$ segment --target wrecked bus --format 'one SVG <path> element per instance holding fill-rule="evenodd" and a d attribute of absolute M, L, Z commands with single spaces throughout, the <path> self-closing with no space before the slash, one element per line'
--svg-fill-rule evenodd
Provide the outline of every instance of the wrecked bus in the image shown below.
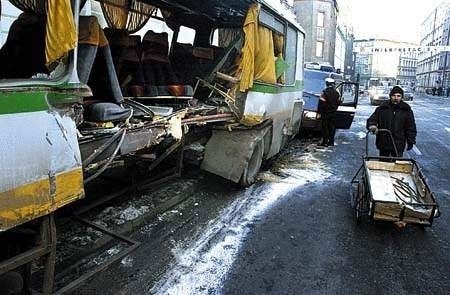
<path fill-rule="evenodd" d="M 173 154 L 180 154 L 173 175 L 180 175 L 184 145 L 196 141 L 205 143 L 201 168 L 245 186 L 254 182 L 262 161 L 275 155 L 299 130 L 303 106 L 302 95 L 304 33 L 290 8 L 282 1 L 233 0 L 229 1 L 137 0 L 99 1 L 108 27 L 102 28 L 94 15 L 79 15 L 86 1 L 52 0 L 9 0 L 21 13 L 11 25 L 6 41 L 0 50 L 0 126 L 1 133 L 0 174 L 0 237 L 1 241 L 0 276 L 30 277 L 32 260 L 43 257 L 44 265 L 42 293 L 52 293 L 55 258 L 56 230 L 53 213 L 60 208 L 83 198 L 87 187 L 108 169 L 124 166 L 133 171 L 139 166 L 153 172 L 163 160 Z M 137 35 L 150 19 L 162 21 L 171 30 L 171 34 L 150 30 Z M 192 43 L 179 43 L 180 28 L 188 28 L 195 33 Z"/>

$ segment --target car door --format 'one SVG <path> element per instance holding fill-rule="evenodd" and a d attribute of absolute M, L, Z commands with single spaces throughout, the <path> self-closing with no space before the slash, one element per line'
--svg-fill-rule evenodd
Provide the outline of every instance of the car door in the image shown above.
<path fill-rule="evenodd" d="M 342 82 L 337 85 L 336 89 L 340 95 L 340 104 L 337 110 L 335 117 L 335 125 L 337 129 L 349 129 L 353 121 L 355 115 L 358 102 L 359 88 L 359 83 L 351 82 Z"/>

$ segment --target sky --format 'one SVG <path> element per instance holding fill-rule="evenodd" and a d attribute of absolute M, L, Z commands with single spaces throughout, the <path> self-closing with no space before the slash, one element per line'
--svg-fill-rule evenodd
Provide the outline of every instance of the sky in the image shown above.
<path fill-rule="evenodd" d="M 348 0 L 350 7 L 350 18 L 353 24 L 356 39 L 367 38 L 382 38 L 405 42 L 420 43 L 420 27 L 422 23 L 435 7 L 439 5 L 444 0 L 352 0 Z"/>

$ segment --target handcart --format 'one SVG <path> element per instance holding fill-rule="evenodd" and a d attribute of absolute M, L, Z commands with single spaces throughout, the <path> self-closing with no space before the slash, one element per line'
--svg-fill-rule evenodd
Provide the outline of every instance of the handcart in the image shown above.
<path fill-rule="evenodd" d="M 369 132 L 366 133 L 366 140 L 365 155 L 363 158 L 363 163 L 351 181 L 351 203 L 355 213 L 356 221 L 359 225 L 363 217 L 375 221 L 402 222 L 404 225 L 409 224 L 417 224 L 423 227 L 431 226 L 434 218 L 439 216 L 439 210 L 433 194 L 428 185 L 420 167 L 414 159 L 398 157 L 398 153 L 395 144 L 393 144 L 397 157 L 368 157 L 368 144 Z M 390 130 L 384 129 L 379 129 L 378 132 L 385 132 L 389 133 L 392 144 L 394 140 Z"/>

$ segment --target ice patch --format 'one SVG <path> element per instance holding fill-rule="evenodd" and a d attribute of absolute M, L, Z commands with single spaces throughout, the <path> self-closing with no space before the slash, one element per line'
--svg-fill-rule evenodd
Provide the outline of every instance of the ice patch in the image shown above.
<path fill-rule="evenodd" d="M 129 257 L 131 256 L 127 256 L 121 260 L 121 264 L 125 267 L 129 267 L 127 268 L 133 267 L 133 258 Z"/>
<path fill-rule="evenodd" d="M 220 293 L 223 282 L 235 259 L 243 242 L 249 231 L 249 227 L 256 219 L 276 202 L 293 190 L 310 182 L 322 181 L 331 176 L 322 163 L 309 155 L 310 160 L 316 164 L 304 169 L 281 169 L 284 175 L 291 175 L 276 183 L 268 183 L 258 186 L 253 186 L 244 191 L 244 196 L 239 197 L 216 218 L 208 223 L 205 229 L 202 229 L 198 239 L 190 243 L 187 249 L 181 245 L 176 246 L 172 251 L 175 258 L 175 262 L 162 278 L 148 292 L 154 294 L 215 294 Z"/>
<path fill-rule="evenodd" d="M 446 127 L 445 130 L 448 132 L 450 132 L 450 127 Z"/>
<path fill-rule="evenodd" d="M 121 251 L 117 248 L 111 248 L 107 250 L 107 254 L 111 255 L 111 256 L 116 254 L 120 252 Z"/>
<path fill-rule="evenodd" d="M 125 209 L 120 213 L 119 218 L 120 218 L 117 222 L 117 224 L 122 224 L 126 222 L 126 221 L 130 221 L 135 219 L 147 212 L 149 211 L 149 207 L 147 206 L 142 206 L 138 208 L 137 208 L 132 205 L 131 205 Z"/>
<path fill-rule="evenodd" d="M 91 260 L 89 264 L 100 265 L 102 264 L 113 256 L 117 254 L 121 251 L 123 247 L 119 245 L 113 246 L 115 247 L 110 248 L 96 257 Z"/>
<path fill-rule="evenodd" d="M 359 139 L 365 139 L 366 137 L 366 133 L 364 132 L 359 131 L 361 132 L 356 133 L 356 137 Z"/>

